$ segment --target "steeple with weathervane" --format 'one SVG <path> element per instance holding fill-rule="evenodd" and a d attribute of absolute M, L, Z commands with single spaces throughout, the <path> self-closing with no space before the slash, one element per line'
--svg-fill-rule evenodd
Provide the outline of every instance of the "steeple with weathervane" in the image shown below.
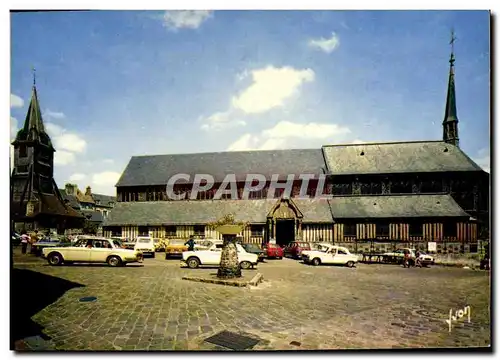
<path fill-rule="evenodd" d="M 11 219 L 16 229 L 22 228 L 27 230 L 32 229 L 56 229 L 61 232 L 66 228 L 71 227 L 76 228 L 81 227 L 80 221 L 83 217 L 73 209 L 66 204 L 59 191 L 54 179 L 54 156 L 55 150 L 50 138 L 45 129 L 39 102 L 36 85 L 35 71 L 33 68 L 33 83 L 30 103 L 23 126 L 18 132 L 12 144 L 14 148 L 14 158 L 11 179 Z"/>
<path fill-rule="evenodd" d="M 445 114 L 443 122 L 443 141 L 447 143 L 459 146 L 458 125 L 458 120 L 456 107 L 455 84 L 454 64 L 455 60 L 454 51 L 454 43 L 456 40 L 456 38 L 453 30 L 452 29 L 450 42 L 451 48 L 451 53 L 449 62 L 450 64 L 448 86 L 446 103 Z"/>

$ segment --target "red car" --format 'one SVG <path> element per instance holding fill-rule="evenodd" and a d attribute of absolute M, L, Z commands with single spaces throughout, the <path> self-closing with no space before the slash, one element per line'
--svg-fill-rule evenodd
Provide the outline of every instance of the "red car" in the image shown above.
<path fill-rule="evenodd" d="M 302 251 L 308 250 L 306 251 L 312 250 L 311 245 L 310 243 L 306 242 L 292 242 L 287 246 L 286 246 L 284 251 L 285 255 L 285 256 L 289 256 L 296 259 L 300 259 Z"/>
<path fill-rule="evenodd" d="M 284 250 L 279 245 L 268 243 L 263 249 L 265 253 L 267 258 L 273 258 L 282 259 L 284 255 Z"/>

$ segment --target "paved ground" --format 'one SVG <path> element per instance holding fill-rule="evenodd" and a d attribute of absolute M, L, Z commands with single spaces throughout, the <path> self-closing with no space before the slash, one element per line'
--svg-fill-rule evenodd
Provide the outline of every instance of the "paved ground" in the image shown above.
<path fill-rule="evenodd" d="M 42 334 L 47 336 L 47 341 L 40 341 L 40 337 L 33 334 L 16 344 L 16 349 L 103 350 L 224 350 L 203 340 L 222 330 L 244 333 L 263 339 L 253 349 L 324 349 L 422 347 L 487 347 L 490 343 L 490 299 L 489 272 L 444 267 L 405 269 L 395 265 L 360 265 L 353 269 L 341 267 L 311 267 L 287 258 L 260 264 L 257 271 L 264 275 L 265 282 L 256 288 L 238 288 L 180 280 L 184 274 L 216 273 L 216 269 L 193 270 L 180 268 L 178 260 L 165 261 L 162 256 L 146 260 L 142 266 L 128 265 L 123 268 L 89 265 L 50 267 L 43 260 L 15 253 L 13 284 L 19 284 L 20 276 L 40 276 L 35 282 L 40 299 L 33 293 L 30 301 L 40 303 L 31 319 L 43 328 Z M 471 308 L 470 324 L 466 316 L 452 323 L 451 332 L 446 322 L 451 308 L 454 312 L 467 306 Z M 77 300 L 85 296 L 97 296 L 96 302 L 82 303 Z M 50 300 L 39 300 L 53 294 Z M 289 345 L 293 341 L 301 345 Z"/>

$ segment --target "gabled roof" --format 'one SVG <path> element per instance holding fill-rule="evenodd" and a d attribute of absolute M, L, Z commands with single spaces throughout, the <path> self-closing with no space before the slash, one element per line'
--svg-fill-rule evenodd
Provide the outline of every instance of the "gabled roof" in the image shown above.
<path fill-rule="evenodd" d="M 172 176 L 178 174 L 190 174 L 192 183 L 195 174 L 210 174 L 215 178 L 215 182 L 222 182 L 226 174 L 235 174 L 237 181 L 245 181 L 247 174 L 262 174 L 271 179 L 272 174 L 280 174 L 280 179 L 285 180 L 288 174 L 299 174 L 303 173 L 316 174 L 323 173 L 324 162 L 322 153 L 320 149 L 293 149 L 289 150 L 245 151 L 206 153 L 161 155 L 149 156 L 136 156 L 132 157 L 116 186 L 132 186 L 165 185 Z M 184 183 L 182 179 L 176 183 Z"/>
<path fill-rule="evenodd" d="M 245 221 L 256 224 L 264 224 L 271 209 L 276 203 L 278 199 L 257 199 L 253 200 L 224 200 L 174 201 L 142 202 L 118 202 L 104 222 L 102 226 L 138 226 L 185 225 L 204 224 L 215 221 L 223 215 L 233 213 L 236 221 Z M 303 214 L 303 222 L 332 222 L 331 214 L 326 200 L 293 200 Z"/>
<path fill-rule="evenodd" d="M 328 145 L 322 147 L 328 173 L 335 175 L 360 174 L 378 174 L 422 172 L 443 172 L 466 171 L 484 171 L 476 164 L 458 147 L 441 141 L 419 141 L 417 142 L 373 143 L 340 145 Z"/>
<path fill-rule="evenodd" d="M 428 217 L 470 217 L 455 201 L 450 195 L 444 194 L 434 194 L 424 195 L 416 194 L 414 195 L 389 195 L 337 196 L 329 200 L 331 209 L 334 219 L 347 218 L 357 219 L 384 218 L 405 218 Z"/>

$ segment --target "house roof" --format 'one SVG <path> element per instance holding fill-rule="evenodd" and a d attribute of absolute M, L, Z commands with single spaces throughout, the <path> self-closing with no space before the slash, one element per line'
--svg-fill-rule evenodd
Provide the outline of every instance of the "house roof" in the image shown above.
<path fill-rule="evenodd" d="M 111 206 L 108 204 L 112 203 L 115 203 L 116 201 L 116 197 L 107 195 L 97 194 L 93 193 L 92 196 L 97 206 Z M 99 202 L 99 204 L 96 203 Z"/>
<path fill-rule="evenodd" d="M 165 185 L 172 176 L 178 174 L 189 174 L 193 180 L 195 174 L 211 174 L 216 182 L 222 182 L 227 174 L 236 174 L 236 181 L 245 181 L 247 174 L 264 174 L 267 179 L 271 179 L 272 174 L 279 174 L 281 179 L 285 180 L 288 174 L 299 174 L 303 173 L 316 174 L 323 174 L 324 161 L 321 149 L 293 149 L 289 150 L 245 151 L 187 154 L 181 154 L 146 156 L 136 156 L 132 157 L 116 186 L 134 186 Z M 183 183 L 185 180 L 180 180 L 176 183 Z"/>
<path fill-rule="evenodd" d="M 339 145 L 329 145 L 322 147 L 328 173 L 334 175 L 361 174 L 376 174 L 426 172 L 483 171 L 480 167 L 471 160 L 460 148 L 442 141 L 422 141 L 418 142 L 376 143 Z"/>
<path fill-rule="evenodd" d="M 444 194 L 421 195 L 417 194 L 415 195 L 389 195 L 339 196 L 329 200 L 330 206 L 334 219 L 347 218 L 404 218 L 427 217 L 470 217 L 455 201 L 450 195 Z"/>
<path fill-rule="evenodd" d="M 80 204 L 77 199 L 76 196 L 72 195 L 68 195 L 65 190 L 66 189 L 59 189 L 59 193 L 60 192 L 63 199 L 67 200 L 67 204 L 73 208 L 76 209 L 80 209 Z"/>
<path fill-rule="evenodd" d="M 202 224 L 215 221 L 224 214 L 233 213 L 236 221 L 244 221 L 257 224 L 266 222 L 267 215 L 276 203 L 277 199 L 257 199 L 253 200 L 225 200 L 175 201 L 143 202 L 118 202 L 105 220 L 102 226 L 140 226 L 179 225 Z M 330 210 L 326 200 L 294 200 L 304 216 L 302 221 L 309 222 L 332 222 Z"/>
<path fill-rule="evenodd" d="M 92 222 L 101 222 L 105 219 L 100 211 L 86 210 L 82 210 L 82 213 L 85 217 L 86 219 L 88 214 L 89 215 L 91 216 L 89 220 Z"/>

